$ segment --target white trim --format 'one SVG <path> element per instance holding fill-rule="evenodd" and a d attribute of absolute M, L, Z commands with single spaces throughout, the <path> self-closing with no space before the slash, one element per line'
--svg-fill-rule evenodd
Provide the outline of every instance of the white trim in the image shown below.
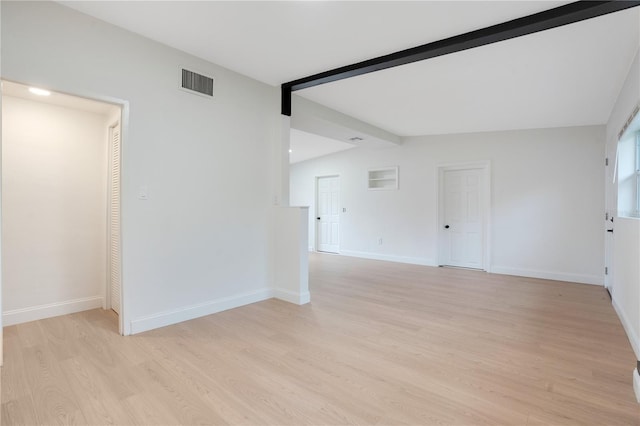
<path fill-rule="evenodd" d="M 126 237 L 124 231 L 127 218 L 125 214 L 126 201 L 122 195 L 126 189 L 126 183 L 123 177 L 125 173 L 126 159 L 125 153 L 128 145 L 130 110 L 130 106 L 128 101 L 124 101 L 121 105 L 120 126 L 120 142 L 121 146 L 120 161 L 121 176 L 120 189 L 120 258 L 121 290 L 120 299 L 121 297 L 119 320 L 119 331 L 121 335 L 130 335 L 131 333 L 129 318 L 129 290 L 124 272 L 125 256 L 125 243 Z"/>
<path fill-rule="evenodd" d="M 266 288 L 231 296 L 196 304 L 182 308 L 141 317 L 131 321 L 130 326 L 131 334 L 135 334 L 154 329 L 174 324 L 212 314 L 257 302 L 269 299 L 273 297 L 273 290 Z"/>
<path fill-rule="evenodd" d="M 313 247 L 314 246 L 309 245 L 308 247 L 308 251 L 310 252 L 314 252 L 315 251 Z"/>
<path fill-rule="evenodd" d="M 47 304 L 5 311 L 2 315 L 2 320 L 3 326 L 9 326 L 43 319 L 57 316 L 70 314 L 103 307 L 103 296 L 94 296 Z"/>
<path fill-rule="evenodd" d="M 274 289 L 274 298 L 281 300 L 299 305 L 302 305 L 310 302 L 310 294 L 308 291 L 304 293 L 293 292 L 291 291 L 279 288 Z"/>
<path fill-rule="evenodd" d="M 628 338 L 636 357 L 636 359 L 640 360 L 640 342 L 637 335 L 633 332 L 633 328 L 629 320 L 621 306 L 617 303 L 615 298 L 612 298 L 612 304 L 620 320 Z"/>
<path fill-rule="evenodd" d="M 376 260 L 389 261 L 393 262 L 411 264 L 427 266 L 437 266 L 434 259 L 417 258 L 415 257 L 399 256 L 383 254 L 367 252 L 352 251 L 342 250 L 339 254 L 345 256 Z"/>
<path fill-rule="evenodd" d="M 637 402 L 640 403 L 640 375 L 637 369 L 638 368 L 635 368 L 633 374 L 633 387 Z"/>
<path fill-rule="evenodd" d="M 549 271 L 536 270 L 517 268 L 502 266 L 492 266 L 491 273 L 526 277 L 569 282 L 594 285 L 603 286 L 603 277 L 598 275 L 580 274 Z"/>
<path fill-rule="evenodd" d="M 484 209 L 483 214 L 483 253 L 482 270 L 488 272 L 492 272 L 491 259 L 491 215 L 492 211 L 491 194 L 492 181 L 491 164 L 489 160 L 459 163 L 446 163 L 438 164 L 435 171 L 436 175 L 435 181 L 437 198 L 436 199 L 437 207 L 436 224 L 437 234 L 436 257 L 435 262 L 436 266 L 443 264 L 442 259 L 443 234 L 444 218 L 444 199 L 443 201 L 444 191 L 443 184 L 445 171 L 456 170 L 471 170 L 473 169 L 482 170 L 484 179 L 483 192 Z"/>

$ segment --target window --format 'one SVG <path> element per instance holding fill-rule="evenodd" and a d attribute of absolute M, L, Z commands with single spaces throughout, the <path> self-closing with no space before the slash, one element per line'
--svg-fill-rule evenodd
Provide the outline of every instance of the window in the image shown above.
<path fill-rule="evenodd" d="M 640 218 L 640 132 L 629 132 L 630 134 L 621 138 L 618 144 L 617 172 L 618 184 L 618 215 L 622 217 L 631 217 Z"/>

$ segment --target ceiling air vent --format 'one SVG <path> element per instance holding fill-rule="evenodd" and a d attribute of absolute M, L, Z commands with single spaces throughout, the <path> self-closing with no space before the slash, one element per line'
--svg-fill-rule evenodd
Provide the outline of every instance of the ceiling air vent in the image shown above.
<path fill-rule="evenodd" d="M 182 88 L 199 93 L 206 96 L 213 97 L 213 78 L 209 77 L 184 69 L 182 69 Z"/>

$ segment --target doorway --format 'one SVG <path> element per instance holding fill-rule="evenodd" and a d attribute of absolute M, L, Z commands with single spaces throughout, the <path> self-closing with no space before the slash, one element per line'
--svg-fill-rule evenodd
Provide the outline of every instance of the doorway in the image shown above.
<path fill-rule="evenodd" d="M 110 195 L 112 172 L 116 170 L 119 184 L 120 130 L 121 106 L 3 81 L 2 190 L 3 325 L 10 325 L 93 309 L 110 307 L 109 292 L 111 267 L 120 269 L 119 240 L 119 190 Z M 111 200 L 117 200 L 117 245 L 112 245 Z M 113 156 L 109 147 L 116 133 L 118 142 L 117 157 Z M 113 247 L 117 247 L 116 257 L 110 258 Z M 122 333 L 121 321 L 117 328 Z M 116 303 L 120 306 L 119 296 Z"/>
<path fill-rule="evenodd" d="M 322 252 L 335 253 L 339 253 L 340 233 L 340 218 L 339 214 L 340 192 L 340 176 L 317 177 L 316 188 L 316 250 Z"/>
<path fill-rule="evenodd" d="M 438 218 L 439 266 L 448 266 L 487 270 L 488 260 L 489 178 L 489 164 L 481 164 L 457 165 L 439 167 L 439 213 Z"/>

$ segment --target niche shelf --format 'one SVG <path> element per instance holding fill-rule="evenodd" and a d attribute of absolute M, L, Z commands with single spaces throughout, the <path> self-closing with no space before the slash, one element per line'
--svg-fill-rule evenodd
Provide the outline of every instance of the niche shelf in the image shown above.
<path fill-rule="evenodd" d="M 398 190 L 398 166 L 394 167 L 390 167 L 373 169 L 368 170 L 368 190 Z"/>

